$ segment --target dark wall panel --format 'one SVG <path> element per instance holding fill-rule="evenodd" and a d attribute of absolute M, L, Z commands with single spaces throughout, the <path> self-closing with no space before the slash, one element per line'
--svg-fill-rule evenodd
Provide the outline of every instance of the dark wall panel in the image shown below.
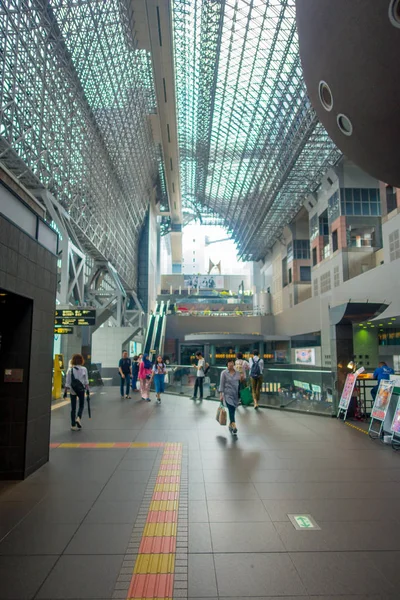
<path fill-rule="evenodd" d="M 1 432 L 6 434 L 0 434 L 0 479 L 26 477 L 48 460 L 49 445 L 54 314 L 57 278 L 57 257 L 0 215 L 0 288 L 6 292 L 18 295 L 21 305 L 30 306 L 30 311 L 22 311 L 23 318 L 14 322 L 14 341 L 17 352 L 15 356 L 0 354 L 0 416 Z M 4 383 L 4 367 L 16 368 L 20 361 L 24 370 L 24 384 Z M 0 315 L 0 329 L 5 328 L 3 311 Z M 26 344 L 28 338 L 31 344 Z"/>

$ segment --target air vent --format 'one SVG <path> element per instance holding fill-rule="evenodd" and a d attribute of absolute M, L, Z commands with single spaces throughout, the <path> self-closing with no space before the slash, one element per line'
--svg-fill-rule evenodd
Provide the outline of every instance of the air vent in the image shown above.
<path fill-rule="evenodd" d="M 164 96 L 165 103 L 167 103 L 167 99 L 166 84 L 165 78 L 163 78 L 163 82 Z"/>
<path fill-rule="evenodd" d="M 158 30 L 159 38 L 159 42 L 161 48 L 162 46 L 162 36 L 161 29 L 160 16 L 159 7 L 158 6 L 156 7 L 157 15 Z"/>

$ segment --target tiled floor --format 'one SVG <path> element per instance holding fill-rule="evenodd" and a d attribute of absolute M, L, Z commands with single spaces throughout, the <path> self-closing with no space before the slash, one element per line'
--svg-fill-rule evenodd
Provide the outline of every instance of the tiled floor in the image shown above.
<path fill-rule="evenodd" d="M 98 393 L 92 400 L 93 420 L 84 419 L 82 432 L 69 431 L 67 406 L 52 412 L 52 443 L 182 442 L 188 453 L 189 496 L 188 591 L 189 599 L 236 599 L 391 600 L 400 599 L 400 455 L 333 419 L 262 409 L 240 408 L 237 421 L 240 432 L 236 441 L 215 421 L 216 403 L 196 403 L 186 398 L 166 395 L 160 407 L 133 399 L 121 401 L 117 389 L 110 388 Z M 0 485 L 0 600 L 82 600 L 86 599 L 111 600 L 114 596 L 118 577 L 149 481 L 162 451 L 159 447 L 101 448 L 58 448 L 51 450 L 51 462 L 23 483 Z M 321 528 L 317 531 L 296 531 L 287 514 L 311 514 Z"/>

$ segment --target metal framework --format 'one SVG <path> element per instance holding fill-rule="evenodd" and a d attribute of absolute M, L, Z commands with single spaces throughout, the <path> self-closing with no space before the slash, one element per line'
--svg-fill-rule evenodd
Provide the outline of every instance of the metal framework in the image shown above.
<path fill-rule="evenodd" d="M 237 243 L 240 255 L 246 260 L 261 260 L 286 225 L 300 208 L 306 194 L 316 189 L 324 172 L 339 161 L 341 155 L 317 119 L 308 99 L 301 69 L 295 21 L 295 0 L 172 0 L 173 12 L 176 82 L 183 207 L 201 212 L 204 206 L 224 219 L 225 225 Z"/>
<path fill-rule="evenodd" d="M 69 214 L 76 234 L 83 248 L 93 257 L 112 262 L 129 288 L 136 288 L 138 239 L 154 186 L 160 188 L 161 158 L 154 144 L 148 115 L 156 110 L 156 106 L 150 55 L 146 50 L 137 49 L 131 26 L 128 0 L 1 0 L 0 5 L 0 55 L 1 75 L 0 98 L 0 159 L 28 189 L 38 191 L 46 187 Z"/>

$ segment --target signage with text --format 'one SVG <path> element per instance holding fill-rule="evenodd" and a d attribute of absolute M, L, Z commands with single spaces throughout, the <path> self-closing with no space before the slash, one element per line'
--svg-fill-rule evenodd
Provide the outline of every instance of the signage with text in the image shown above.
<path fill-rule="evenodd" d="M 73 327 L 69 327 L 55 326 L 54 329 L 54 334 L 57 335 L 69 334 L 73 334 Z"/>
<path fill-rule="evenodd" d="M 57 309 L 55 312 L 55 326 L 71 326 L 69 327 L 78 326 L 86 326 L 95 325 L 96 321 L 96 309 L 72 308 L 70 309 Z"/>

